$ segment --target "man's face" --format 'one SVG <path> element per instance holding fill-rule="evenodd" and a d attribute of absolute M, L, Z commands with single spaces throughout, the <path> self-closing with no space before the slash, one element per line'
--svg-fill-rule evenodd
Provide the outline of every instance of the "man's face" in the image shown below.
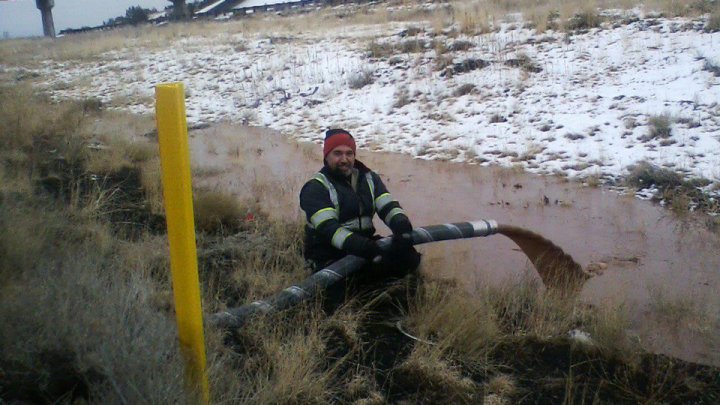
<path fill-rule="evenodd" d="M 328 166 L 331 170 L 342 174 L 346 176 L 350 175 L 354 166 L 355 158 L 355 154 L 350 146 L 340 145 L 332 150 L 325 158 Z"/>

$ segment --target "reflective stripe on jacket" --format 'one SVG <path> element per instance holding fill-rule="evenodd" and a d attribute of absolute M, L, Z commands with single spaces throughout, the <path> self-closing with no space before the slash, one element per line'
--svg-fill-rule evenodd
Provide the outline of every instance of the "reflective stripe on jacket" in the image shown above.
<path fill-rule="evenodd" d="M 306 215 L 307 222 L 305 236 L 305 258 L 317 261 L 336 260 L 345 255 L 347 251 L 352 251 L 365 238 L 374 236 L 375 231 L 372 221 L 373 216 L 377 212 L 381 219 L 392 229 L 396 229 L 402 221 L 409 224 L 407 217 L 397 201 L 391 195 L 377 174 L 371 171 L 362 162 L 356 161 L 354 167 L 358 170 L 355 190 L 349 177 L 333 174 L 326 166 L 304 185 L 300 195 L 300 205 Z"/>

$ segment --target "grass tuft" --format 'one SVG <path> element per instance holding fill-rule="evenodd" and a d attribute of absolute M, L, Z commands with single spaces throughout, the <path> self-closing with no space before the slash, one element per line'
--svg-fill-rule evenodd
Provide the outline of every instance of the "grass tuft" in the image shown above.
<path fill-rule="evenodd" d="M 702 188 L 709 185 L 710 180 L 696 178 L 687 180 L 680 174 L 672 170 L 655 166 L 645 160 L 629 167 L 630 172 L 625 179 L 626 184 L 637 189 L 657 188 L 655 199 L 659 201 L 663 200 L 667 202 L 676 214 L 685 214 L 690 209 L 699 209 L 705 212 L 715 213 L 720 211 L 720 203 L 703 192 Z"/>
<path fill-rule="evenodd" d="M 469 94 L 473 93 L 476 89 L 475 85 L 471 83 L 466 83 L 459 86 L 455 89 L 453 91 L 453 95 L 456 97 L 460 97 Z"/>
<path fill-rule="evenodd" d="M 716 32 L 720 31 L 720 5 L 715 1 L 715 7 L 711 10 L 706 23 L 704 27 L 704 31 L 709 33 Z"/>
<path fill-rule="evenodd" d="M 392 44 L 383 43 L 373 40 L 368 44 L 367 51 L 369 57 L 381 59 L 390 57 L 396 54 L 396 50 Z"/>
<path fill-rule="evenodd" d="M 394 96 L 393 109 L 399 109 L 413 102 L 411 98 L 409 90 L 405 85 L 396 89 Z"/>
<path fill-rule="evenodd" d="M 600 26 L 601 18 L 596 10 L 584 10 L 573 15 L 565 24 L 565 28 L 570 31 L 582 31 L 591 29 L 596 28 Z"/>
<path fill-rule="evenodd" d="M 656 186 L 662 190 L 667 189 L 674 189 L 679 187 L 682 183 L 682 177 L 677 173 L 671 170 L 660 168 L 648 162 L 641 162 L 636 165 L 632 166 L 630 173 L 626 179 L 626 183 L 632 186 L 641 189 Z"/>
<path fill-rule="evenodd" d="M 649 129 L 647 134 L 648 139 L 658 139 L 656 138 L 665 139 L 671 137 L 672 133 L 672 120 L 669 114 L 662 114 L 649 117 L 648 122 Z"/>
<path fill-rule="evenodd" d="M 211 233 L 222 232 L 223 229 L 231 230 L 236 229 L 244 215 L 243 211 L 236 197 L 217 191 L 201 190 L 194 191 L 193 205 L 195 217 L 195 226 L 198 231 Z"/>
<path fill-rule="evenodd" d="M 478 390 L 477 386 L 470 378 L 463 376 L 461 369 L 442 357 L 441 351 L 429 346 L 416 346 L 408 358 L 394 369 L 393 381 L 399 388 L 409 392 L 413 403 L 472 403 Z"/>
<path fill-rule="evenodd" d="M 350 88 L 355 90 L 360 89 L 364 87 L 373 83 L 374 81 L 373 72 L 369 70 L 362 70 L 352 75 L 351 75 L 348 81 L 348 84 Z"/>

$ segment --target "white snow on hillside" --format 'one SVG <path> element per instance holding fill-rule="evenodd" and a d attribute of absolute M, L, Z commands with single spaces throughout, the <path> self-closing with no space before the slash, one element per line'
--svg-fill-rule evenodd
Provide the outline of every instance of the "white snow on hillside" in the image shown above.
<path fill-rule="evenodd" d="M 531 172 L 613 177 L 626 173 L 628 165 L 643 160 L 694 176 L 701 176 L 720 184 L 720 33 L 704 33 L 702 20 L 647 18 L 572 35 L 549 31 L 539 35 L 515 22 L 503 23 L 499 31 L 475 36 L 434 35 L 429 24 L 390 24 L 382 26 L 346 26 L 335 31 L 289 36 L 271 34 L 184 38 L 161 50 L 126 49 L 105 54 L 103 62 L 48 62 L 38 72 L 56 96 L 76 98 L 97 97 L 104 101 L 127 99 L 130 111 L 152 113 L 153 85 L 180 80 L 186 85 L 188 119 L 192 125 L 227 120 L 271 127 L 300 140 L 321 141 L 323 130 L 336 125 L 350 130 L 363 148 L 410 154 L 425 159 L 444 159 L 481 164 L 520 165 Z M 488 62 L 484 68 L 450 74 L 438 66 L 437 43 L 442 42 L 444 47 L 461 49 L 443 54 L 457 64 L 471 59 Z M 371 57 L 369 44 L 400 47 L 410 40 L 425 41 L 423 49 L 396 50 L 383 57 Z M 670 136 L 651 137 L 650 120 L 663 115 L 671 120 Z M 407 26 L 420 27 L 418 34 L 405 35 Z M 73 86 L 57 86 L 65 81 Z"/>

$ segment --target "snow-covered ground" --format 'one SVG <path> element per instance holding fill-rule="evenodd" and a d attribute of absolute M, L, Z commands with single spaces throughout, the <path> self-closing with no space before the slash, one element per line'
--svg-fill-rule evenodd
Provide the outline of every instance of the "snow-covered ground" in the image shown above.
<path fill-rule="evenodd" d="M 102 61 L 47 62 L 36 70 L 56 96 L 76 98 L 97 97 L 140 113 L 152 113 L 154 84 L 181 80 L 186 86 L 188 119 L 192 125 L 227 120 L 271 127 L 300 140 L 321 141 L 324 129 L 338 125 L 352 131 L 362 148 L 406 153 L 425 159 L 444 159 L 481 164 L 520 165 L 530 172 L 613 178 L 626 174 L 628 166 L 641 160 L 713 181 L 716 190 L 720 180 L 720 33 L 704 33 L 702 19 L 632 18 L 622 23 L 609 23 L 585 33 L 546 32 L 538 35 L 517 21 L 505 21 L 495 32 L 471 36 L 448 32 L 434 33 L 431 23 L 393 23 L 382 25 L 352 25 L 305 34 L 239 34 L 183 38 L 163 49 L 128 48 L 104 54 Z M 669 134 L 663 134 L 663 117 L 671 124 Z M 653 137 L 652 126 L 660 131 Z"/>

